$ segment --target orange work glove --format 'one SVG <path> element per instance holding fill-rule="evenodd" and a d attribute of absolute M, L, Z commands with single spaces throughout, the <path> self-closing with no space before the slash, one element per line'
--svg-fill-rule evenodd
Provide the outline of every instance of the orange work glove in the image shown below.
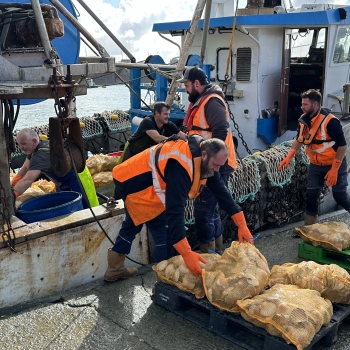
<path fill-rule="evenodd" d="M 337 182 L 338 175 L 338 171 L 342 163 L 342 160 L 339 160 L 335 158 L 333 161 L 331 168 L 327 173 L 324 178 L 326 181 L 326 185 L 329 186 L 334 186 Z"/>
<path fill-rule="evenodd" d="M 290 163 L 290 162 L 295 155 L 296 151 L 295 149 L 291 149 L 288 153 L 286 157 L 281 161 L 278 167 L 278 171 L 283 170 L 281 169 L 287 167 Z"/>
<path fill-rule="evenodd" d="M 252 235 L 248 227 L 247 226 L 243 211 L 242 211 L 235 214 L 231 216 L 231 217 L 235 224 L 238 228 L 238 238 L 240 243 L 244 242 L 244 240 L 249 242 L 250 243 L 254 244 L 254 240 Z"/>
<path fill-rule="evenodd" d="M 177 251 L 182 256 L 187 267 L 195 276 L 201 276 L 202 271 L 200 267 L 199 262 L 206 263 L 207 261 L 200 255 L 199 254 L 192 251 L 190 246 L 186 237 L 175 244 L 174 243 L 174 247 Z"/>
<path fill-rule="evenodd" d="M 24 177 L 18 174 L 16 174 L 13 178 L 11 182 L 11 185 L 14 186 Z"/>

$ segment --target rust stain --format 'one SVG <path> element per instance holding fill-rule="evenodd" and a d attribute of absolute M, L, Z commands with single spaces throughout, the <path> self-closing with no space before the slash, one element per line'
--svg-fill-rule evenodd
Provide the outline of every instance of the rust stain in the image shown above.
<path fill-rule="evenodd" d="M 67 263 L 72 274 L 73 275 L 77 274 L 82 267 L 91 257 L 96 256 L 97 252 L 99 251 L 100 247 L 106 236 L 101 230 L 94 228 L 95 224 L 91 224 L 84 227 L 80 227 L 76 229 L 74 233 L 78 235 L 78 237 L 85 237 L 81 241 L 81 246 L 73 251 L 70 251 L 67 257 L 68 258 Z"/>

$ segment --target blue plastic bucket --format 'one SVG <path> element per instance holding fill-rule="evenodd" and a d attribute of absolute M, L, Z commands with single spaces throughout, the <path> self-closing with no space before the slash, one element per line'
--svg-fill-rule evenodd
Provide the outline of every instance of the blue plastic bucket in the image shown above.
<path fill-rule="evenodd" d="M 80 193 L 71 191 L 65 191 L 43 195 L 26 201 L 19 206 L 17 211 L 16 216 L 23 221 L 28 224 L 34 222 L 40 221 L 75 212 L 83 209 L 82 200 L 82 196 Z"/>

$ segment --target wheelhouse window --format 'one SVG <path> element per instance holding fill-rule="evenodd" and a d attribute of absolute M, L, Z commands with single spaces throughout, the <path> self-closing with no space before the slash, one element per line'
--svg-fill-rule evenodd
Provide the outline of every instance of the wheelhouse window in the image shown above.
<path fill-rule="evenodd" d="M 340 63 L 349 62 L 350 60 L 350 27 L 342 27 L 337 30 L 339 31 L 338 32 L 337 37 L 334 49 L 333 59 L 333 63 L 337 63 L 336 64 Z"/>

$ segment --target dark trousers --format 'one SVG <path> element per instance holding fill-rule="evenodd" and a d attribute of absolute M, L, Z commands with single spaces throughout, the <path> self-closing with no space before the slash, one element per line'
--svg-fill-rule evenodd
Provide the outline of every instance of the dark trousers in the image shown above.
<path fill-rule="evenodd" d="M 212 242 L 222 234 L 224 229 L 221 220 L 219 212 L 218 203 L 216 198 L 213 192 L 205 186 L 199 196 L 195 198 L 194 203 L 194 215 L 196 226 L 197 237 L 199 242 L 199 244 L 203 244 Z M 226 185 L 229 175 L 229 174 L 221 174 L 222 179 Z"/>
<path fill-rule="evenodd" d="M 320 166 L 312 164 L 309 164 L 308 173 L 308 180 L 306 198 L 306 213 L 315 217 L 318 213 L 318 202 L 320 194 L 324 186 L 325 181 L 324 177 L 331 168 L 331 166 Z M 348 181 L 347 180 L 347 163 L 345 157 L 338 171 L 338 175 L 337 182 L 332 188 L 332 193 L 334 198 L 336 202 L 346 210 L 350 211 L 350 198 L 347 192 Z"/>
<path fill-rule="evenodd" d="M 145 223 L 152 235 L 154 242 L 155 246 L 154 257 L 156 262 L 168 259 L 167 236 L 166 215 L 164 211 L 163 213 L 158 216 L 152 220 Z M 122 227 L 117 237 L 114 245 L 112 249 L 114 251 L 121 254 L 129 254 L 130 252 L 132 243 L 135 238 L 136 234 L 140 232 L 142 228 L 143 224 L 135 226 L 131 218 L 126 209 L 125 210 L 125 217 L 123 221 Z"/>

